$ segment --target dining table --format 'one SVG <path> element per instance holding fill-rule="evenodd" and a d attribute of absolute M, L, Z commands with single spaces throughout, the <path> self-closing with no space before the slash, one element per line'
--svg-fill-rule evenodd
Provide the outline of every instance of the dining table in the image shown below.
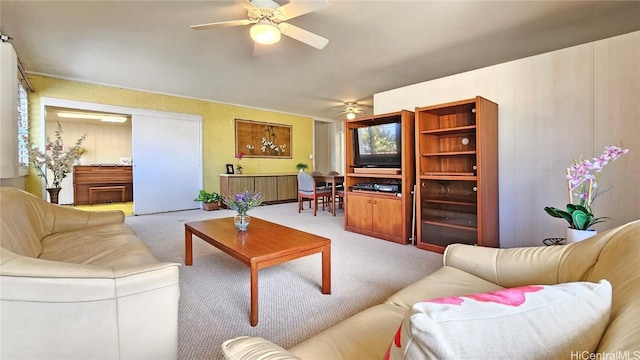
<path fill-rule="evenodd" d="M 331 200 L 331 211 L 334 217 L 336 214 L 336 189 L 337 185 L 344 183 L 344 175 L 334 174 L 329 174 L 325 175 L 312 175 L 316 183 L 323 182 L 327 184 L 331 183 L 331 191 L 332 195 Z"/>

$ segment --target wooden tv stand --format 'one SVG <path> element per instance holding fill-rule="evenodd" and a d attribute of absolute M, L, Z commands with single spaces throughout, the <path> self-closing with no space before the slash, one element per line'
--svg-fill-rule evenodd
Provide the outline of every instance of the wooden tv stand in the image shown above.
<path fill-rule="evenodd" d="M 367 235 L 402 244 L 406 244 L 409 240 L 413 240 L 412 229 L 412 193 L 415 182 L 415 146 L 414 113 L 406 110 L 396 112 L 359 118 L 345 121 L 345 161 L 346 169 L 344 186 L 345 190 L 345 230 Z M 401 147 L 402 157 L 400 167 L 396 168 L 356 167 L 353 144 L 354 140 L 353 134 L 359 127 L 391 123 L 400 123 L 401 133 Z M 358 184 L 398 185 L 398 191 L 394 193 L 388 193 L 375 191 L 358 191 Z"/>

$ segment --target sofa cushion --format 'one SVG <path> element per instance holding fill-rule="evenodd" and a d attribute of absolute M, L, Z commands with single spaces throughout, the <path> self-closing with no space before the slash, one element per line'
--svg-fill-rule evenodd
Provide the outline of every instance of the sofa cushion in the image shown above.
<path fill-rule="evenodd" d="M 598 283 L 581 282 L 560 284 L 551 286 L 535 285 L 506 289 L 493 292 L 433 299 L 414 304 L 405 317 L 387 353 L 387 358 L 479 359 L 512 358 L 544 359 L 570 358 L 574 352 L 591 352 L 596 349 L 609 320 L 612 289 L 608 281 L 602 280 Z"/>
<path fill-rule="evenodd" d="M 42 252 L 40 259 L 99 266 L 116 267 L 138 266 L 154 264 L 158 262 L 144 242 L 136 236 L 134 232 L 126 224 L 111 224 L 53 234 L 46 237 L 42 240 Z"/>
<path fill-rule="evenodd" d="M 401 322 L 407 310 L 397 306 L 386 304 L 379 304 L 371 307 L 341 322 L 288 350 L 300 359 L 310 360 L 343 359 L 379 359 L 386 349 L 388 344 L 388 340 L 392 337 L 397 328 L 397 324 Z"/>

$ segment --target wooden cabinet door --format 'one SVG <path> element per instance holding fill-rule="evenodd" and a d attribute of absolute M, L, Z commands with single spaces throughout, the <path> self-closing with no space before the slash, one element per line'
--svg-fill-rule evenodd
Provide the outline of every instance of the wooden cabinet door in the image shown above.
<path fill-rule="evenodd" d="M 246 190 L 253 192 L 255 191 L 254 182 L 254 177 L 229 177 L 229 195 L 232 195 L 243 192 Z"/>
<path fill-rule="evenodd" d="M 289 175 L 285 176 L 277 176 L 278 196 L 278 200 L 293 200 L 297 199 L 297 176 L 293 175 Z"/>
<path fill-rule="evenodd" d="M 401 201 L 402 200 L 393 198 L 373 198 L 372 203 L 372 230 L 378 233 L 401 239 L 402 238 L 403 228 Z"/>
<path fill-rule="evenodd" d="M 347 226 L 352 226 L 352 227 L 364 230 L 371 230 L 372 222 L 372 205 L 373 201 L 371 197 L 362 195 L 348 194 L 348 204 L 346 208 L 347 216 Z"/>
<path fill-rule="evenodd" d="M 278 186 L 277 177 L 273 176 L 259 176 L 254 179 L 255 192 L 259 192 L 263 195 L 264 201 L 273 201 L 278 200 Z"/>

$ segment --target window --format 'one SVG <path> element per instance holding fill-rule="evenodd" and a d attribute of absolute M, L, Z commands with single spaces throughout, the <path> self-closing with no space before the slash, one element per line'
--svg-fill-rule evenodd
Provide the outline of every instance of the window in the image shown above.
<path fill-rule="evenodd" d="M 29 134 L 28 109 L 28 101 L 27 92 L 19 80 L 18 82 L 18 95 L 17 99 L 18 119 L 18 162 L 20 166 L 28 167 L 29 163 L 27 145 L 28 147 L 27 141 Z"/>

